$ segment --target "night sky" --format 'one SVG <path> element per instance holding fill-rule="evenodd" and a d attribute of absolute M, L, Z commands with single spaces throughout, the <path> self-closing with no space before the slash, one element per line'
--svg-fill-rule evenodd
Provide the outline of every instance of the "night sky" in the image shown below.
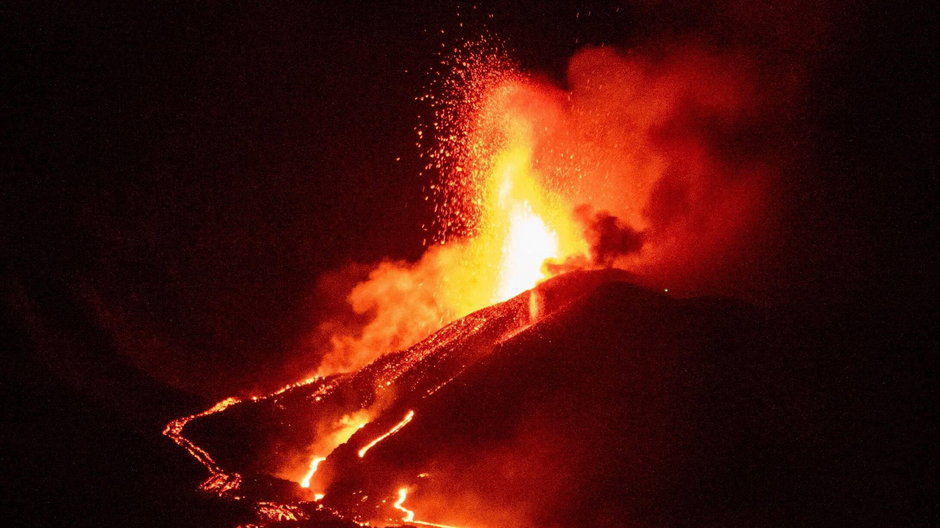
<path fill-rule="evenodd" d="M 64 525 L 123 494 L 108 486 L 127 471 L 113 459 L 148 460 L 143 482 L 162 482 L 156 459 L 173 457 L 152 427 L 218 397 L 286 381 L 286 365 L 297 365 L 296 343 L 317 321 L 316 278 L 351 262 L 418 258 L 432 212 L 423 197 L 429 176 L 415 144 L 414 127 L 428 123 L 431 109 L 415 99 L 426 92 L 443 46 L 486 33 L 500 37 L 523 68 L 562 82 L 566 59 L 586 44 L 610 44 L 626 50 L 654 41 L 692 37 L 715 49 L 746 48 L 762 61 L 803 65 L 806 72 L 788 175 L 777 196 L 784 220 L 772 254 L 780 276 L 766 302 L 821 314 L 854 345 L 830 354 L 857 353 L 846 376 L 865 398 L 856 408 L 867 442 L 885 466 L 915 480 L 937 461 L 933 450 L 922 446 L 926 413 L 920 406 L 931 393 L 922 372 L 936 360 L 935 307 L 923 303 L 937 261 L 929 247 L 935 236 L 937 165 L 926 149 L 936 142 L 932 38 L 927 9 L 887 8 L 879 3 L 809 2 L 751 14 L 731 0 L 717 3 L 598 2 L 554 8 L 535 1 L 451 5 L 393 1 L 372 6 L 310 1 L 263 7 L 245 3 L 85 3 L 15 2 L 0 8 L 5 153 L 2 174 L 4 320 L 9 322 L 4 388 L 13 403 L 4 410 L 4 464 L 18 459 L 1 490 L 23 511 L 45 505 L 41 524 Z M 101 524 L 152 519 L 178 496 L 163 492 L 135 512 L 105 518 Z M 116 438 L 134 438 L 159 456 L 142 456 Z M 36 454 L 66 448 L 81 456 L 56 455 L 31 464 Z M 44 477 L 70 461 L 61 482 Z"/>

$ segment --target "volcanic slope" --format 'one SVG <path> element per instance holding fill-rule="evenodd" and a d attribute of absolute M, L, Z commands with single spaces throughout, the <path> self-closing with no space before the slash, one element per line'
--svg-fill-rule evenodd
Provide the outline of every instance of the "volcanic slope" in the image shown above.
<path fill-rule="evenodd" d="M 634 286 L 627 274 L 610 270 L 564 274 L 504 303 L 484 309 L 450 325 L 410 349 L 385 356 L 357 373 L 325 379 L 256 401 L 247 401 L 194 422 L 188 437 L 212 454 L 221 467 L 250 475 L 272 474 L 277 461 L 312 456 L 306 449 L 323 425 L 366 408 L 370 421 L 323 458 L 310 487 L 326 494 L 319 505 L 357 522 L 473 527 L 758 526 L 790 525 L 805 515 L 804 438 L 813 431 L 810 394 L 803 371 L 810 348 L 774 313 L 735 301 L 711 298 L 679 299 Z M 278 485 L 243 490 L 247 498 L 313 507 L 308 491 L 282 480 Z"/>

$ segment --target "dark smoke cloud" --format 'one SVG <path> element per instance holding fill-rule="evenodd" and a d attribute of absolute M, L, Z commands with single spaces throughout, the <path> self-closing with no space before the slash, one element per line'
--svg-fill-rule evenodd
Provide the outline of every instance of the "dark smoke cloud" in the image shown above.
<path fill-rule="evenodd" d="M 605 211 L 595 212 L 590 205 L 584 204 L 575 208 L 575 216 L 584 226 L 585 237 L 590 245 L 589 253 L 592 263 L 597 266 L 606 267 L 612 267 L 616 260 L 620 257 L 638 252 L 642 247 L 644 242 L 642 233 L 634 229 L 617 217 Z"/>

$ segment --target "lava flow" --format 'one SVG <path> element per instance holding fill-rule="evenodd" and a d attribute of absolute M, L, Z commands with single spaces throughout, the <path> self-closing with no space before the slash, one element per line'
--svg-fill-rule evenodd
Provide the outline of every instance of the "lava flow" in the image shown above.
<path fill-rule="evenodd" d="M 398 498 L 394 505 L 394 508 L 404 513 L 404 515 L 401 520 L 404 522 L 412 524 L 416 524 L 441 528 L 458 528 L 458 527 L 415 520 L 414 516 L 415 516 L 414 512 L 404 507 L 404 503 L 407 499 L 408 493 L 409 492 L 408 488 L 402 488 L 398 490 Z"/>
<path fill-rule="evenodd" d="M 182 435 L 184 427 L 191 421 L 211 414 L 221 412 L 230 406 L 241 402 L 238 398 L 230 397 L 219 402 L 205 411 L 171 421 L 163 430 L 163 434 L 185 449 L 209 471 L 210 475 L 199 487 L 204 491 L 212 492 L 224 495 L 238 489 L 242 477 L 236 473 L 225 473 L 207 452 L 199 447 Z"/>
<path fill-rule="evenodd" d="M 439 223 L 433 242 L 418 263 L 383 262 L 347 295 L 351 310 L 369 321 L 356 327 L 326 320 L 317 331 L 327 334 L 328 349 L 312 351 L 322 358 L 316 375 L 263 397 L 224 400 L 206 411 L 171 422 L 163 432 L 206 467 L 211 475 L 201 489 L 230 497 L 256 500 L 259 523 L 296 521 L 321 517 L 367 525 L 395 522 L 450 528 L 454 525 L 480 527 L 537 525 L 549 500 L 534 500 L 525 482 L 538 482 L 543 495 L 565 501 L 564 486 L 577 477 L 552 468 L 583 455 L 557 429 L 535 426 L 546 438 L 529 437 L 498 391 L 466 397 L 472 379 L 515 395 L 501 378 L 487 379 L 491 363 L 514 365 L 505 352 L 554 328 L 555 320 L 576 309 L 577 300 L 598 290 L 598 302 L 613 302 L 610 314 L 629 311 L 603 296 L 602 284 L 629 279 L 659 286 L 664 279 L 680 280 L 699 256 L 720 257 L 753 212 L 768 176 L 761 167 L 747 166 L 749 178 L 739 175 L 701 136 L 697 120 L 684 120 L 685 112 L 730 123 L 758 104 L 746 70 L 733 58 L 709 55 L 694 49 L 672 50 L 661 63 L 620 55 L 608 48 L 585 49 L 570 61 L 566 90 L 520 73 L 502 51 L 487 45 L 470 45 L 465 57 L 448 59 L 452 72 L 437 99 L 435 130 L 438 141 L 428 158 L 440 178 L 429 188 Z M 252 443 L 261 451 L 247 456 L 232 438 L 221 441 L 210 431 L 227 420 L 269 424 Z M 567 412 L 581 428 L 611 423 L 597 408 L 605 406 L 578 392 L 591 405 Z M 573 363 L 565 376 L 543 379 L 544 390 L 578 381 L 584 364 Z M 660 310 L 666 302 L 626 288 L 617 293 Z M 223 470 L 196 435 L 233 465 Z M 622 365 L 603 355 L 592 360 L 616 372 Z M 728 174 L 734 176 L 721 193 L 708 186 Z M 517 512 L 506 506 L 511 492 L 524 496 Z M 477 475 L 464 459 L 472 452 L 481 458 Z M 420 480 L 421 492 L 406 509 L 405 500 Z M 538 461 L 518 468 L 512 455 Z M 249 490 L 243 475 L 258 476 Z M 573 404 L 561 398 L 551 410 Z M 604 312 L 584 321 L 605 321 Z M 481 430 L 471 429 L 476 423 L 494 424 Z M 493 512 L 490 500 L 505 506 Z"/>
<path fill-rule="evenodd" d="M 397 424 L 387 432 L 381 435 L 359 450 L 357 455 L 361 458 L 365 457 L 366 453 L 373 447 L 381 441 L 397 432 L 411 421 L 414 416 L 414 411 L 409 411 L 407 415 Z"/>
<path fill-rule="evenodd" d="M 308 471 L 300 482 L 300 486 L 304 488 L 309 488 L 311 479 L 316 472 L 320 463 L 326 460 L 326 458 L 322 457 L 315 456 L 310 463 L 310 467 Z"/>

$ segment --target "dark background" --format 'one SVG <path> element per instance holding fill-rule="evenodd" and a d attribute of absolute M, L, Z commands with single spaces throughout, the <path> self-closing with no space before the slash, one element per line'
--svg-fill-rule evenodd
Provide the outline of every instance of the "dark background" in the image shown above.
<path fill-rule="evenodd" d="M 2 197 L 5 342 L 2 492 L 25 525 L 213 525 L 221 516 L 190 491 L 202 474 L 158 434 L 164 422 L 227 395 L 281 381 L 295 345 L 316 319 L 315 277 L 349 262 L 418 257 L 431 211 L 421 196 L 431 174 L 422 174 L 414 127 L 428 122 L 429 108 L 414 99 L 426 91 L 442 45 L 488 31 L 504 39 L 522 66 L 560 79 L 569 55 L 585 44 L 613 44 L 627 48 L 655 39 L 693 35 L 717 47 L 746 46 L 758 55 L 789 56 L 807 66 L 804 121 L 794 171 L 779 194 L 786 214 L 778 257 L 788 272 L 780 303 L 826 317 L 833 332 L 845 334 L 844 349 L 823 351 L 846 365 L 834 402 L 859 425 L 859 443 L 879 474 L 923 491 L 935 488 L 934 434 L 925 423 L 935 405 L 925 372 L 934 365 L 936 313 L 928 280 L 937 263 L 932 251 L 937 168 L 926 148 L 936 143 L 932 40 L 937 33 L 927 9 L 860 2 L 777 8 L 747 19 L 726 14 L 734 3 L 586 3 L 556 8 L 525 1 L 471 5 L 300 3 L 263 7 L 245 3 L 12 3 L 1 8 L 4 69 Z M 857 491 L 886 505 L 911 510 L 900 493 L 872 481 Z M 936 501 L 922 502 L 904 518 L 925 525 Z"/>

